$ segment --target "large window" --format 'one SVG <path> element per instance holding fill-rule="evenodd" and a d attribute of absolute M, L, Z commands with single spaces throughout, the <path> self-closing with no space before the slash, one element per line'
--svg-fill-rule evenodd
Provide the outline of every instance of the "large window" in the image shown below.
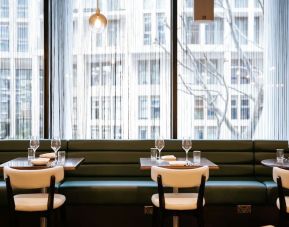
<path fill-rule="evenodd" d="M 70 124 L 66 133 L 68 138 L 126 139 L 144 139 L 155 138 L 159 136 L 170 137 L 170 118 L 168 114 L 170 110 L 170 21 L 170 0 L 116 1 L 101 1 L 101 12 L 107 16 L 108 24 L 103 33 L 97 34 L 90 30 L 87 22 L 89 17 L 94 11 L 96 0 L 86 1 L 72 0 L 73 4 L 66 8 L 71 10 L 59 21 L 54 43 L 64 43 L 63 50 L 60 48 L 55 50 L 55 63 L 59 70 L 53 73 L 54 93 L 59 95 L 63 94 L 67 104 L 62 111 L 57 112 L 53 120 L 60 131 L 62 119 L 65 118 L 66 124 Z M 59 14 L 63 15 L 62 8 L 64 4 L 56 1 L 58 5 L 54 10 L 56 22 Z M 66 104 L 55 101 L 52 108 L 57 110 Z M 68 78 L 73 75 L 72 83 L 68 83 L 64 75 Z M 60 83 L 64 85 L 64 91 L 56 85 Z M 67 59 L 63 63 L 62 50 Z M 55 127 L 53 133 L 57 133 Z"/>
<path fill-rule="evenodd" d="M 43 93 L 44 84 L 43 74 L 43 1 L 36 1 L 18 0 L 12 1 L 0 0 L 0 7 L 0 101 L 0 139 L 27 139 L 34 135 L 43 137 L 43 121 L 44 123 L 43 110 L 44 107 L 43 102 L 44 98 Z M 30 38 L 33 42 L 29 43 Z"/>
<path fill-rule="evenodd" d="M 187 136 L 198 139 L 287 139 L 289 126 L 287 118 L 289 90 L 287 77 L 288 73 L 287 50 L 289 49 L 287 23 L 289 17 L 285 7 L 279 7 L 289 3 L 285 1 L 240 0 L 215 0 L 215 18 L 212 23 L 204 24 L 196 23 L 194 19 L 194 0 L 175 0 L 178 5 L 176 15 L 170 5 L 171 0 L 98 0 L 92 0 L 52 1 L 50 13 L 52 26 L 47 32 L 53 32 L 44 37 L 43 26 L 48 18 L 43 18 L 43 1 L 13 0 L 0 0 L 0 138 L 28 138 L 33 134 L 43 136 L 44 122 L 50 121 L 50 126 L 44 129 L 52 135 L 70 139 L 152 139 L 160 135 L 166 138 L 180 138 Z M 88 24 L 88 17 L 95 12 L 97 5 L 108 20 L 107 28 L 101 33 L 93 33 Z M 43 56 L 43 38 L 51 37 L 52 48 L 48 50 L 49 58 Z M 171 27 L 171 16 L 176 17 L 177 27 Z M 44 87 L 51 92 L 50 96 L 45 97 Z M 52 64 L 44 69 L 44 60 Z M 170 50 L 177 45 L 177 53 Z M 48 102 L 44 107 L 44 97 Z M 173 35 L 177 35 L 177 40 L 173 39 Z M 268 130 L 263 130 L 264 124 Z M 170 83 L 177 80 L 177 84 Z"/>
<path fill-rule="evenodd" d="M 243 0 L 215 1 L 215 18 L 214 22 L 206 24 L 195 23 L 192 17 L 193 9 L 193 1 L 181 0 L 178 6 L 178 17 L 180 18 L 178 26 L 178 91 L 177 95 L 178 101 L 178 137 L 190 136 L 196 139 L 252 139 L 256 133 L 258 124 L 263 110 L 264 100 L 263 60 L 264 55 L 263 32 L 263 8 L 253 0 Z"/>

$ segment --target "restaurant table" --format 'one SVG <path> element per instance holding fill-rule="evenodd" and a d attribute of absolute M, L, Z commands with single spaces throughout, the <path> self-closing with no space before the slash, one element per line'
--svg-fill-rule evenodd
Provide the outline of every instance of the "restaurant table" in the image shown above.
<path fill-rule="evenodd" d="M 140 158 L 140 169 L 143 170 L 150 170 L 152 166 L 157 166 L 165 168 L 178 169 L 189 169 L 196 168 L 204 166 L 208 166 L 210 170 L 218 170 L 219 168 L 219 166 L 206 158 L 202 157 L 200 162 L 201 163 L 197 164 L 193 162 L 193 158 L 189 158 L 189 160 L 191 164 L 189 165 L 179 166 L 181 165 L 174 166 L 169 164 L 169 161 L 163 160 L 160 161 L 156 160 L 151 160 L 151 158 Z M 179 220 L 177 216 L 176 216 L 174 217 L 173 218 L 173 227 L 178 227 L 179 225 Z M 177 158 L 177 161 L 185 161 L 185 159 L 183 158 Z M 176 193 L 178 192 L 178 188 L 173 188 L 173 192 Z"/>
<path fill-rule="evenodd" d="M 0 171 L 3 171 L 4 166 L 8 166 L 12 168 L 24 170 L 31 170 L 49 168 L 55 166 L 53 163 L 54 160 L 52 160 L 46 165 L 34 165 L 29 162 L 28 161 L 27 157 L 19 157 L 6 162 L 0 165 Z M 80 157 L 82 158 L 66 158 L 63 167 L 64 167 L 64 171 L 71 171 L 76 170 L 79 166 L 85 159 L 85 158 Z M 47 225 L 46 220 L 45 218 L 41 218 L 40 222 L 40 226 L 42 227 L 46 227 Z M 43 194 L 44 193 L 46 193 L 46 188 L 42 189 Z"/>
<path fill-rule="evenodd" d="M 12 168 L 25 170 L 34 169 L 42 169 L 52 167 L 54 166 L 52 164 L 53 160 L 46 165 L 34 165 L 29 162 L 28 163 L 27 157 L 19 157 L 6 162 L 0 165 L 0 171 L 3 171 L 4 166 L 8 166 Z M 64 171 L 71 171 L 76 170 L 81 163 L 86 159 L 84 158 L 65 158 Z"/>
<path fill-rule="evenodd" d="M 194 163 L 192 158 L 188 158 L 191 163 L 191 165 L 187 165 L 181 166 L 180 165 L 174 166 L 169 164 L 169 161 L 162 160 L 160 161 L 155 160 L 151 160 L 151 158 L 140 158 L 140 169 L 143 170 L 150 170 L 152 166 L 157 166 L 166 168 L 179 169 L 189 169 L 196 168 L 204 166 L 208 166 L 210 170 L 218 170 L 219 168 L 219 166 L 206 158 L 202 157 L 200 162 L 201 163 L 197 164 Z M 177 161 L 185 161 L 185 159 L 183 158 L 177 158 Z"/>
<path fill-rule="evenodd" d="M 283 163 L 277 162 L 277 160 L 275 159 L 264 159 L 266 160 L 262 160 L 261 163 L 263 165 L 269 167 L 278 167 L 284 169 L 289 169 L 289 160 L 287 159 L 284 160 Z"/>

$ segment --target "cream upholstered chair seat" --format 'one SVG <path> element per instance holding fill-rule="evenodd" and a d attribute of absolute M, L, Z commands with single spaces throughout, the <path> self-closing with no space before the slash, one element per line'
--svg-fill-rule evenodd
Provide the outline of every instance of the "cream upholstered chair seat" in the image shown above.
<path fill-rule="evenodd" d="M 289 196 L 285 196 L 286 210 L 287 213 L 289 213 L 289 206 L 286 204 L 289 204 Z M 277 207 L 280 211 L 280 208 L 279 197 L 276 202 Z"/>
<path fill-rule="evenodd" d="M 29 212 L 42 211 L 47 211 L 48 195 L 47 193 L 36 193 L 34 194 L 19 194 L 14 196 L 15 208 L 16 211 L 25 211 Z M 65 201 L 65 196 L 60 194 L 54 194 L 54 200 L 53 209 L 56 209 L 63 205 Z"/>
<path fill-rule="evenodd" d="M 164 193 L 165 201 L 165 209 L 172 210 L 193 210 L 197 209 L 197 205 L 198 193 Z M 159 207 L 159 196 L 158 194 L 154 194 L 152 197 L 152 202 L 154 206 Z M 205 199 L 203 199 L 203 205 L 205 205 Z"/>

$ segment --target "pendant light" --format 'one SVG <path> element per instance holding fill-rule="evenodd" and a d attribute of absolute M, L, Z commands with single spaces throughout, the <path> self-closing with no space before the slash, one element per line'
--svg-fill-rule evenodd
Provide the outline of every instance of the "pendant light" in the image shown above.
<path fill-rule="evenodd" d="M 96 12 L 89 17 L 89 25 L 92 31 L 99 33 L 103 32 L 107 25 L 107 18 L 102 14 L 100 12 L 98 1 L 98 0 L 97 1 L 97 7 Z"/>

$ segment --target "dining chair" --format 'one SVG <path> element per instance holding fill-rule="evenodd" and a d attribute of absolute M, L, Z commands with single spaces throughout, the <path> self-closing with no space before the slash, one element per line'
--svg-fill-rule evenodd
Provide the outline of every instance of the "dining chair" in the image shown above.
<path fill-rule="evenodd" d="M 28 215 L 32 214 L 44 218 L 46 218 L 48 227 L 52 227 L 54 214 L 57 210 L 61 213 L 62 226 L 65 226 L 65 209 L 64 204 L 66 199 L 64 195 L 59 194 L 55 193 L 55 183 L 58 183 L 62 181 L 64 177 L 64 170 L 62 166 L 58 166 L 50 168 L 34 170 L 23 170 L 15 169 L 5 166 L 4 169 L 4 176 L 6 184 L 7 197 L 10 216 L 10 225 L 14 227 L 14 226 L 18 226 L 18 216 L 22 214 Z M 47 193 L 43 192 L 33 193 L 27 192 L 27 191 L 31 189 L 40 189 L 44 190 L 48 189 Z M 28 193 L 22 194 L 15 194 L 16 189 L 21 189 Z"/>
<path fill-rule="evenodd" d="M 193 169 L 171 169 L 154 166 L 151 169 L 151 177 L 153 181 L 157 182 L 158 188 L 158 193 L 153 195 L 151 199 L 153 204 L 153 226 L 159 226 L 164 227 L 165 218 L 169 216 L 175 216 L 190 215 L 194 216 L 197 220 L 198 226 L 202 227 L 204 226 L 203 209 L 205 202 L 204 197 L 205 183 L 208 179 L 209 175 L 209 168 L 206 166 Z M 164 193 L 164 187 L 181 188 L 198 188 L 198 193 Z"/>
<path fill-rule="evenodd" d="M 279 210 L 279 222 L 278 226 L 283 226 L 288 226 L 289 216 L 289 196 L 285 196 L 285 190 L 288 189 L 289 189 L 289 170 L 282 169 L 277 167 L 274 167 L 273 170 L 273 180 L 277 183 L 278 193 L 278 197 L 276 203 L 277 207 Z M 287 221 L 287 225 L 286 225 L 286 221 Z"/>

